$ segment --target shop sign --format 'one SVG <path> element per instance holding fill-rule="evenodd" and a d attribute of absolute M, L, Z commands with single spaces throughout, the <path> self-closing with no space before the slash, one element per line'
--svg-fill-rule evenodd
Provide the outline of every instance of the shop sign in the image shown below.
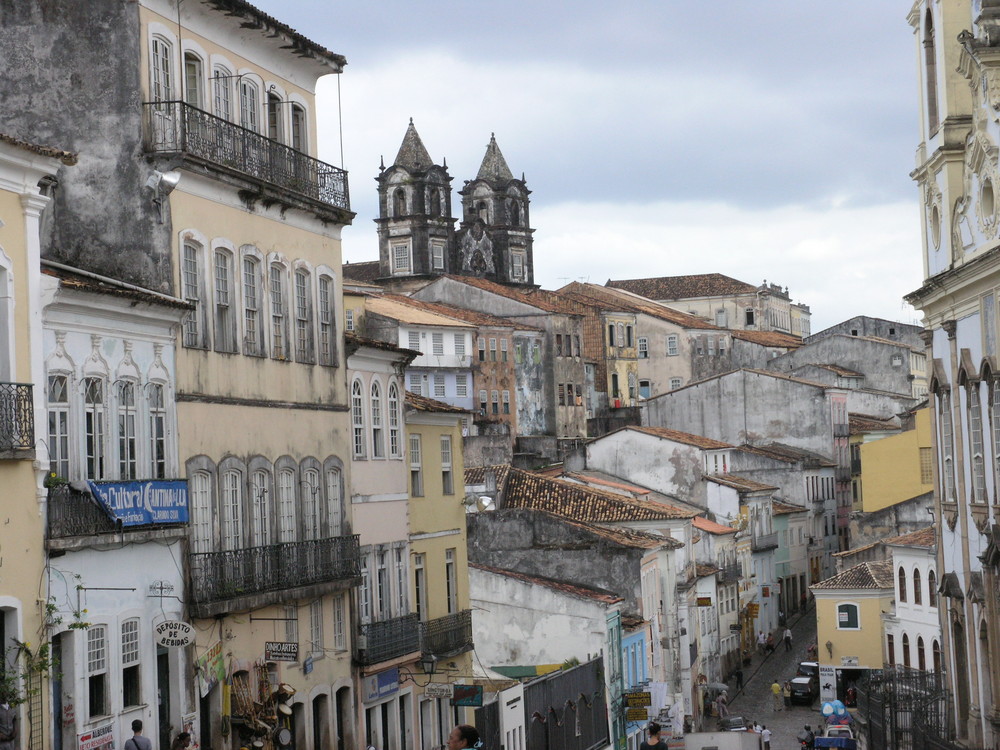
<path fill-rule="evenodd" d="M 100 482 L 87 481 L 91 492 L 124 526 L 135 526 L 157 524 L 175 524 L 188 522 L 188 489 L 186 480 L 152 480 L 150 481 Z"/>
<path fill-rule="evenodd" d="M 451 684 L 445 683 L 429 683 L 424 688 L 424 696 L 428 698 L 452 698 L 453 694 L 453 689 Z"/>
<path fill-rule="evenodd" d="M 313 671 L 314 665 L 314 659 L 311 654 L 310 656 L 306 657 L 303 663 L 303 673 L 307 675 Z"/>
<path fill-rule="evenodd" d="M 701 607 L 713 607 L 711 596 L 706 596 L 704 597 L 697 597 L 696 602 L 696 606 Z"/>
<path fill-rule="evenodd" d="M 637 722 L 646 721 L 648 718 L 648 708 L 626 708 L 626 713 L 625 720 L 628 722 Z"/>
<path fill-rule="evenodd" d="M 860 662 L 859 656 L 842 656 L 841 659 L 841 667 L 858 667 Z"/>
<path fill-rule="evenodd" d="M 265 642 L 265 661 L 275 661 L 294 662 L 298 661 L 298 642 L 269 642 Z"/>
<path fill-rule="evenodd" d="M 628 692 L 623 695 L 627 707 L 646 707 L 651 706 L 651 692 Z"/>
<path fill-rule="evenodd" d="M 114 737 L 113 724 L 111 723 L 88 731 L 78 735 L 78 750 L 113 750 L 115 746 Z"/>
<path fill-rule="evenodd" d="M 201 697 L 205 697 L 215 686 L 225 678 L 225 669 L 222 650 L 222 642 L 220 641 L 195 660 L 196 673 Z"/>
<path fill-rule="evenodd" d="M 740 624 L 738 623 L 730 623 L 729 628 L 730 632 L 740 632 L 742 628 Z"/>
<path fill-rule="evenodd" d="M 483 706 L 483 686 L 479 685 L 454 684 L 451 704 L 454 706 L 479 707 Z"/>
<path fill-rule="evenodd" d="M 747 606 L 747 613 L 750 618 L 757 618 L 759 615 L 759 603 L 749 603 Z"/>
<path fill-rule="evenodd" d="M 820 694 L 820 701 L 831 701 L 836 699 L 837 695 L 837 687 L 836 670 L 834 666 L 830 665 L 819 665 L 819 672 Z"/>
<path fill-rule="evenodd" d="M 182 647 L 190 645 L 194 640 L 194 630 L 192 626 L 182 621 L 164 621 L 155 626 L 154 629 L 157 644 L 164 647 Z"/>
<path fill-rule="evenodd" d="M 363 701 L 370 702 L 395 694 L 399 689 L 399 672 L 398 668 L 394 668 L 363 678 Z M 448 694 L 450 697 L 450 685 Z"/>

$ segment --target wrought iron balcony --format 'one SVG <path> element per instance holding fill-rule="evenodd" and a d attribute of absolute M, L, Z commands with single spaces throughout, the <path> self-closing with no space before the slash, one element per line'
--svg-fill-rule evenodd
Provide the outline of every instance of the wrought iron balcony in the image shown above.
<path fill-rule="evenodd" d="M 737 563 L 733 563 L 733 564 L 722 567 L 719 572 L 719 582 L 726 585 L 738 582 L 742 577 L 742 573 L 741 566 Z"/>
<path fill-rule="evenodd" d="M 464 610 L 457 613 L 448 615 L 421 623 L 422 651 L 439 657 L 456 655 L 473 649 L 472 622 L 472 610 Z"/>
<path fill-rule="evenodd" d="M 335 583 L 340 589 L 360 583 L 360 556 L 358 535 L 347 536 L 263 546 L 229 551 L 194 553 L 190 555 L 191 583 L 190 598 L 197 616 L 208 616 L 227 611 L 226 602 L 253 599 L 256 606 L 263 606 L 276 600 L 270 593 L 279 592 L 284 594 L 290 590 L 313 585 Z"/>
<path fill-rule="evenodd" d="M 34 458 L 34 429 L 33 388 L 32 384 L 8 383 L 0 383 L 0 458 Z"/>
<path fill-rule="evenodd" d="M 778 536 L 776 532 L 758 535 L 752 539 L 751 546 L 753 552 L 761 552 L 777 548 L 778 546 Z"/>
<path fill-rule="evenodd" d="M 112 514 L 97 500 L 90 493 L 76 491 L 67 484 L 48 489 L 47 516 L 47 535 L 49 539 L 61 539 L 117 532 L 120 528 Z"/>
<path fill-rule="evenodd" d="M 419 618 L 415 612 L 398 617 L 360 625 L 360 637 L 358 643 L 358 661 L 363 665 L 372 665 L 420 651 L 420 638 L 421 632 Z"/>
<path fill-rule="evenodd" d="M 834 477 L 836 482 L 849 482 L 851 479 L 851 472 L 849 467 L 843 467 L 839 466 L 834 469 Z"/>
<path fill-rule="evenodd" d="M 347 174 L 345 170 L 317 160 L 293 148 L 180 101 L 144 103 L 147 150 L 159 154 L 180 154 L 301 196 L 339 209 L 350 210 Z"/>

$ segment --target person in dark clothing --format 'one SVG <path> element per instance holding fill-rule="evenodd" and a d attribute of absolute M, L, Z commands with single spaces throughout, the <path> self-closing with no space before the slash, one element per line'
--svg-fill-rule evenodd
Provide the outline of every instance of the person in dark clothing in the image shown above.
<path fill-rule="evenodd" d="M 661 727 L 657 722 L 650 722 L 647 726 L 647 731 L 649 735 L 649 739 L 644 741 L 639 745 L 639 750 L 665 750 L 668 746 L 666 742 L 660 737 Z"/>
<path fill-rule="evenodd" d="M 736 669 L 735 675 L 737 690 L 741 690 L 743 688 L 744 680 L 744 675 L 742 669 Z"/>

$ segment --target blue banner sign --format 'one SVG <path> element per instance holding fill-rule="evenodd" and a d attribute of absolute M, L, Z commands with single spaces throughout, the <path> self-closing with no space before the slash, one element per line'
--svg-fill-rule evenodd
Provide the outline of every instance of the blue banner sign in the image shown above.
<path fill-rule="evenodd" d="M 134 526 L 158 524 L 172 524 L 187 523 L 189 519 L 187 480 L 150 480 L 146 481 L 101 482 L 87 481 L 92 493 L 124 526 Z"/>

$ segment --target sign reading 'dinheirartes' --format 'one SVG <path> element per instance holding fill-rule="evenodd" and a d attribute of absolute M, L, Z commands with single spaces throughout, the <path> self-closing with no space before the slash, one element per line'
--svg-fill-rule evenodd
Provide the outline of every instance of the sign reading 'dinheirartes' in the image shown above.
<path fill-rule="evenodd" d="M 146 481 L 101 482 L 87 481 L 92 493 L 125 526 L 188 523 L 188 493 L 186 480 L 150 480 Z"/>

